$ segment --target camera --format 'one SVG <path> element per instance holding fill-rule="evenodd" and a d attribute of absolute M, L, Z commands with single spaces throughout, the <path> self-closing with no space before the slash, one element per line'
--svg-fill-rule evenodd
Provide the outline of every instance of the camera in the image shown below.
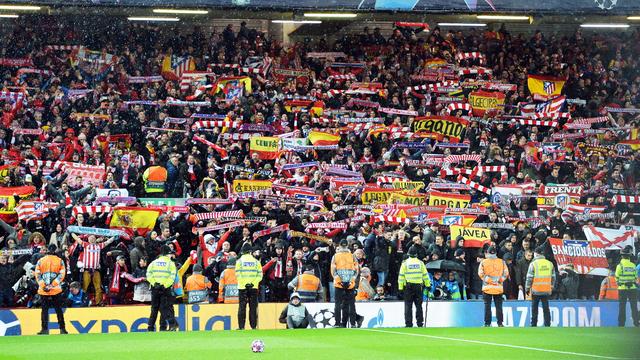
<path fill-rule="evenodd" d="M 450 298 L 450 294 L 447 289 L 441 286 L 441 287 L 436 287 L 433 293 L 434 295 L 434 300 L 449 300 Z"/>

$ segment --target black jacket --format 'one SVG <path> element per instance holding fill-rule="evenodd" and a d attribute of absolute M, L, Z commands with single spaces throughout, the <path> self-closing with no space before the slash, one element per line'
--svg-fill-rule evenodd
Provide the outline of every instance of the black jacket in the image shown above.
<path fill-rule="evenodd" d="M 25 262 L 29 259 L 29 255 L 24 255 L 19 257 L 12 263 L 8 263 L 0 266 L 0 290 L 5 290 L 12 287 L 23 273 L 24 271 L 22 267 Z"/>

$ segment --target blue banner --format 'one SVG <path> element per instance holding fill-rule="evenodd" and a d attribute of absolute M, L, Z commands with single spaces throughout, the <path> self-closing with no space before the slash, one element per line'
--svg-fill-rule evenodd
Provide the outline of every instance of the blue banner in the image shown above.
<path fill-rule="evenodd" d="M 103 236 L 107 237 L 116 236 L 122 236 L 126 234 L 123 231 L 119 230 L 88 227 L 74 226 L 70 226 L 66 229 L 71 233 L 86 234 L 98 236 Z"/>

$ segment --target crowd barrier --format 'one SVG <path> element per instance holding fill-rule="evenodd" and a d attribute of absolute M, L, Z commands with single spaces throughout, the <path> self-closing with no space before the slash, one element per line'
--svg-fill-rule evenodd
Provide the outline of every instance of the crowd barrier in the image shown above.
<path fill-rule="evenodd" d="M 89 333 L 146 332 L 150 306 L 137 306 L 121 306 L 65 309 L 66 329 L 72 334 Z M 617 326 L 618 302 L 612 301 L 551 301 L 551 325 L 555 327 L 588 327 Z M 205 304 L 191 305 L 179 304 L 174 307 L 181 331 L 231 330 L 237 328 L 237 305 L 229 304 Z M 482 301 L 434 301 L 427 304 L 427 327 L 479 327 L 483 325 L 484 306 Z M 404 327 L 404 306 L 401 301 L 356 303 L 356 312 L 364 317 L 362 327 Z M 0 309 L 0 336 L 19 335 L 35 335 L 40 329 L 41 309 Z M 508 327 L 529 327 L 530 311 L 530 302 L 520 301 L 505 301 L 503 306 L 504 316 L 504 325 Z M 280 329 L 285 327 L 278 320 L 280 313 L 287 304 L 278 303 L 264 303 L 259 305 L 259 329 Z M 320 328 L 334 327 L 334 303 L 311 303 L 306 305 Z M 59 328 L 55 314 L 50 311 L 50 331 L 55 334 Z M 631 326 L 630 309 L 627 309 L 627 326 Z M 542 325 L 542 310 L 538 324 Z M 495 307 L 493 320 L 495 325 Z"/>

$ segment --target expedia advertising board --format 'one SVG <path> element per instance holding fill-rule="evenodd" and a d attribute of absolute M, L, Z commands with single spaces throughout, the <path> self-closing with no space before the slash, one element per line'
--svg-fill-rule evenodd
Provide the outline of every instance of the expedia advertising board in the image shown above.
<path fill-rule="evenodd" d="M 72 334 L 101 333 L 142 332 L 146 331 L 150 306 L 114 306 L 112 307 L 80 308 L 65 309 L 66 328 Z M 550 301 L 551 327 L 594 327 L 617 326 L 618 301 Z M 228 330 L 237 328 L 237 304 L 203 304 L 201 305 L 175 305 L 175 311 L 179 326 L 179 331 L 195 331 Z M 434 301 L 427 304 L 427 327 L 481 327 L 483 323 L 483 301 Z M 356 304 L 356 312 L 364 317 L 363 327 L 371 328 L 380 327 L 404 327 L 404 304 L 400 302 L 366 302 Z M 40 309 L 2 309 L 0 313 L 0 336 L 35 335 L 40 329 Z M 508 327 L 524 327 L 529 326 L 531 303 L 523 301 L 506 301 L 503 306 L 504 316 L 504 325 Z M 264 303 L 259 305 L 259 329 L 278 329 L 285 327 L 278 322 L 279 314 L 287 304 Z M 320 329 L 335 326 L 334 303 L 310 303 L 306 305 Z M 50 331 L 57 334 L 58 328 L 57 319 L 52 309 L 50 316 Z M 632 322 L 629 308 L 627 314 L 627 326 L 631 326 Z M 538 324 L 542 325 L 542 310 Z"/>
<path fill-rule="evenodd" d="M 145 332 L 147 328 L 150 306 L 138 305 L 126 306 L 97 307 L 83 308 L 72 308 L 64 309 L 64 313 L 67 331 L 71 334 L 100 333 Z M 232 304 L 201 304 L 187 305 L 182 304 L 173 306 L 179 326 L 179 331 L 193 331 L 230 330 L 238 327 L 237 318 L 238 305 Z M 35 335 L 40 329 L 41 309 L 1 309 L 0 314 L 0 336 L 17 335 Z M 279 314 L 285 304 L 264 303 L 259 305 L 259 329 L 270 329 L 285 328 L 278 321 Z M 55 312 L 51 309 L 49 328 L 55 334 L 59 328 Z"/>

